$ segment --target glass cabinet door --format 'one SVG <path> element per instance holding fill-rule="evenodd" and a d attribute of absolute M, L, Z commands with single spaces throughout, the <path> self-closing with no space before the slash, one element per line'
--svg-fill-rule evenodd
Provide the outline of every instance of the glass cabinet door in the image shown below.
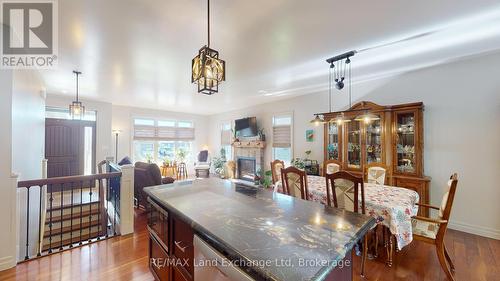
<path fill-rule="evenodd" d="M 415 173 L 416 158 L 415 153 L 416 139 L 415 112 L 405 112 L 396 114 L 396 132 L 397 134 L 396 139 L 397 171 L 404 173 Z"/>
<path fill-rule="evenodd" d="M 327 139 L 328 137 L 327 152 L 327 159 L 330 160 L 339 160 L 340 162 L 339 153 L 339 127 L 337 123 L 333 122 L 328 122 L 330 123 L 327 123 L 328 134 Z"/>
<path fill-rule="evenodd" d="M 346 123 L 347 133 L 347 162 L 348 168 L 358 169 L 361 168 L 361 129 L 360 131 L 361 125 L 359 121 L 353 121 Z"/>
<path fill-rule="evenodd" d="M 377 120 L 373 120 L 368 123 L 365 123 L 366 129 L 366 147 L 365 151 L 366 155 L 366 164 L 375 163 L 382 163 L 382 121 L 380 118 Z"/>

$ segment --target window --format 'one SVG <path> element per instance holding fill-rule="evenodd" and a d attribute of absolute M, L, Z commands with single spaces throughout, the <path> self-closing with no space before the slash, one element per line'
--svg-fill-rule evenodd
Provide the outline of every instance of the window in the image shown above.
<path fill-rule="evenodd" d="M 231 122 L 227 121 L 228 122 L 223 122 L 221 125 L 221 149 L 224 149 L 225 153 L 226 160 L 233 160 L 232 155 L 231 134 Z"/>
<path fill-rule="evenodd" d="M 190 121 L 164 120 L 144 119 L 138 118 L 134 120 L 134 142 L 133 149 L 134 161 L 149 162 L 156 163 L 160 165 L 166 161 L 172 161 L 192 163 L 192 143 L 194 139 L 194 123 Z"/>
<path fill-rule="evenodd" d="M 70 117 L 69 110 L 68 108 L 61 108 L 48 106 L 46 107 L 45 116 L 46 118 L 63 119 L 71 120 L 72 118 Z M 82 120 L 87 121 L 96 121 L 97 112 L 95 111 L 89 110 L 85 110 L 85 114 L 82 119 Z"/>
<path fill-rule="evenodd" d="M 155 121 L 151 119 L 135 119 L 134 121 L 134 125 L 150 126 L 154 126 L 155 125 Z"/>
<path fill-rule="evenodd" d="M 161 127 L 174 127 L 176 126 L 176 122 L 172 120 L 164 121 L 160 121 L 162 120 L 158 121 L 158 126 Z"/>
<path fill-rule="evenodd" d="M 193 123 L 189 121 L 179 121 L 177 124 L 178 127 L 181 128 L 191 128 L 193 127 Z"/>
<path fill-rule="evenodd" d="M 292 148 L 292 130 L 293 118 L 292 114 L 284 114 L 280 115 L 273 116 L 273 150 L 272 148 L 273 160 L 278 159 L 284 161 L 286 165 L 290 164 L 293 157 Z"/>

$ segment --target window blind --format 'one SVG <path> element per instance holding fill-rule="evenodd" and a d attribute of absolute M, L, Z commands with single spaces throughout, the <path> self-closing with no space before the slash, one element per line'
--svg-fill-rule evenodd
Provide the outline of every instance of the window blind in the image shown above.
<path fill-rule="evenodd" d="M 273 129 L 273 147 L 291 147 L 291 126 L 289 125 L 281 125 L 279 126 L 274 126 Z"/>
<path fill-rule="evenodd" d="M 167 127 L 146 126 L 134 125 L 134 140 L 140 140 L 163 141 L 167 141 L 194 140 L 195 136 L 194 132 L 194 128 L 189 128 Z"/>

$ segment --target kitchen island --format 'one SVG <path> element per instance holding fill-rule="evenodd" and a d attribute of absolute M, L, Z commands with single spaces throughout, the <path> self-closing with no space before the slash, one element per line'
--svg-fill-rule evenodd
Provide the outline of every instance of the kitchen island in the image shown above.
<path fill-rule="evenodd" d="M 150 261 L 150 268 L 157 280 L 213 280 L 203 267 L 214 267 L 221 271 L 222 280 L 352 280 L 352 258 L 351 251 L 355 245 L 375 223 L 374 218 L 333 208 L 270 191 L 238 184 L 225 180 L 212 178 L 200 180 L 179 182 L 173 184 L 150 187 L 144 189 L 149 196 L 150 208 L 148 227 L 150 235 L 149 249 Z M 206 265 L 212 260 L 218 260 L 215 264 Z M 206 254 L 201 258 L 200 251 Z M 225 261 L 220 260 L 221 255 Z"/>

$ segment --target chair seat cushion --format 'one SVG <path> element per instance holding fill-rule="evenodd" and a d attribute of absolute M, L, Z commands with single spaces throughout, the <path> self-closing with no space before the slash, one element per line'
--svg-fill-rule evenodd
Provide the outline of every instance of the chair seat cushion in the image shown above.
<path fill-rule="evenodd" d="M 202 170 L 210 169 L 210 165 L 206 164 L 208 165 L 202 164 L 198 164 L 200 165 L 196 165 L 195 168 L 196 170 L 200 169 L 200 170 L 204 169 Z"/>
<path fill-rule="evenodd" d="M 437 233 L 439 229 L 439 224 L 431 222 L 423 221 L 418 219 L 412 218 L 412 228 L 413 234 L 425 237 L 432 239 L 436 239 Z"/>

